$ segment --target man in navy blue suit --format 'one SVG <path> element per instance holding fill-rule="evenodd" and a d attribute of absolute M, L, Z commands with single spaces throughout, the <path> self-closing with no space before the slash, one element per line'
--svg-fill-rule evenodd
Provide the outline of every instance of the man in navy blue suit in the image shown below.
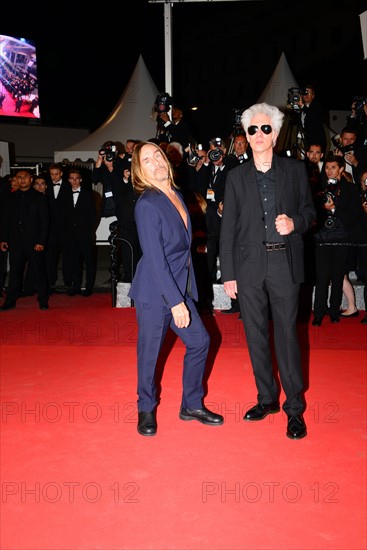
<path fill-rule="evenodd" d="M 223 417 L 208 410 L 203 404 L 203 379 L 209 347 L 210 338 L 197 311 L 194 300 L 198 301 L 198 296 L 191 255 L 191 241 L 192 237 L 190 217 L 182 196 L 178 191 L 174 182 L 172 168 L 164 152 L 158 145 L 148 142 L 139 142 L 134 149 L 132 159 L 132 180 L 135 191 L 140 195 L 135 207 L 135 215 L 142 252 L 129 294 L 135 303 L 138 325 L 138 432 L 145 436 L 154 436 L 157 430 L 156 413 L 157 402 L 155 376 L 157 360 L 163 341 L 169 327 L 177 334 L 186 346 L 183 374 L 183 392 L 179 418 L 186 421 L 196 420 L 206 425 L 219 425 L 223 423 Z"/>

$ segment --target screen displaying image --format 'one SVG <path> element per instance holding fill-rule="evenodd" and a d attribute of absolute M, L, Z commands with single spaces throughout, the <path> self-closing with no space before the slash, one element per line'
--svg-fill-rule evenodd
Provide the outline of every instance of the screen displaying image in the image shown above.
<path fill-rule="evenodd" d="M 36 48 L 34 42 L 28 39 L 12 37 L 0 34 L 0 116 L 11 117 L 40 119 L 38 88 L 37 65 Z"/>

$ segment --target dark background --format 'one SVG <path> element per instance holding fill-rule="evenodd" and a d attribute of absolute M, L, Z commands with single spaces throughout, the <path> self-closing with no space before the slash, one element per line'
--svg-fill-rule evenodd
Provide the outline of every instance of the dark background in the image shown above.
<path fill-rule="evenodd" d="M 197 113 L 185 112 L 199 141 L 217 135 L 228 135 L 232 128 L 234 108 L 246 108 L 257 100 L 271 77 L 282 51 L 299 85 L 313 83 L 316 87 L 317 98 L 326 110 L 349 110 L 354 96 L 367 96 L 367 60 L 363 60 L 363 47 L 359 14 L 367 9 L 367 1 L 353 0 L 265 1 L 255 2 L 182 2 L 172 6 L 173 66 L 173 95 L 188 107 L 194 104 L 199 106 Z M 42 125 L 96 129 L 103 123 L 119 101 L 141 54 L 159 91 L 165 92 L 164 5 L 143 0 L 132 0 L 128 2 L 105 2 L 92 9 L 87 3 L 66 1 L 51 5 L 37 2 L 23 6 L 6 4 L 1 11 L 0 33 L 33 39 L 37 46 L 40 107 Z"/>

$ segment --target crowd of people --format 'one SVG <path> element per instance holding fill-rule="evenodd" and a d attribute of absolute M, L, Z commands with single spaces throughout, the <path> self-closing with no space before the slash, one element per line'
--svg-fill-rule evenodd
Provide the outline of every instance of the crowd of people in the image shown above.
<path fill-rule="evenodd" d="M 36 175 L 23 168 L 3 183 L 1 190 L 0 244 L 2 283 L 5 284 L 7 261 L 10 269 L 2 311 L 14 308 L 20 295 L 37 293 L 40 310 L 48 309 L 48 301 L 55 288 L 61 255 L 61 270 L 67 294 L 89 296 L 93 293 L 96 274 L 95 243 L 97 227 L 102 220 L 116 219 L 122 243 L 121 256 L 122 279 L 131 284 L 129 295 L 135 306 L 139 331 L 137 347 L 138 361 L 138 433 L 151 437 L 157 433 L 156 411 L 159 400 L 155 379 L 158 356 L 169 326 L 181 338 L 186 347 L 183 376 L 183 392 L 179 418 L 185 421 L 195 420 L 208 425 L 222 425 L 223 417 L 207 409 L 203 402 L 203 380 L 210 339 L 200 315 L 213 310 L 213 285 L 221 283 L 232 304 L 227 313 L 239 313 L 245 329 L 257 392 L 257 404 L 246 412 L 244 421 L 256 422 L 280 411 L 279 390 L 273 371 L 269 321 L 273 321 L 275 351 L 285 399 L 282 407 L 288 418 L 286 435 L 292 440 L 306 437 L 304 389 L 296 326 L 301 283 L 315 287 L 313 326 L 319 327 L 328 314 L 332 323 L 359 315 L 348 273 L 355 271 L 364 284 L 364 300 L 366 306 L 367 268 L 367 101 L 353 104 L 345 126 L 328 151 L 312 86 L 307 86 L 298 97 L 292 99 L 301 146 L 295 156 L 278 148 L 278 140 L 284 121 L 284 112 L 266 103 L 255 104 L 242 112 L 240 128 L 237 124 L 229 137 L 214 137 L 206 144 L 198 143 L 192 136 L 180 105 L 172 100 L 172 120 L 165 103 L 157 115 L 157 135 L 147 141 L 129 139 L 123 148 L 113 141 L 106 141 L 99 150 L 89 184 L 83 184 L 83 174 L 72 166 L 64 177 L 63 165 L 53 163 L 46 174 Z M 342 311 L 343 292 L 348 302 L 347 310 Z M 97 201 L 93 188 L 102 189 Z M 367 314 L 361 322 L 367 324 Z"/>
<path fill-rule="evenodd" d="M 305 166 L 317 216 L 311 228 L 303 235 L 305 262 L 306 283 L 315 286 L 314 325 L 321 326 L 325 314 L 330 315 L 331 322 L 338 322 L 340 318 L 358 315 L 353 287 L 348 276 L 353 271 L 363 283 L 366 279 L 365 254 L 366 229 L 365 225 L 367 157 L 367 102 L 352 103 L 351 112 L 340 135 L 334 137 L 332 145 L 328 150 L 322 118 L 322 110 L 315 97 L 315 88 L 311 85 L 305 87 L 303 94 L 292 97 L 292 117 L 296 122 L 297 142 L 300 146 L 293 155 Z M 66 293 L 74 295 L 83 292 L 82 271 L 85 266 L 86 280 L 83 295 L 89 295 L 93 292 L 96 270 L 95 233 L 99 224 L 117 220 L 121 239 L 119 251 L 121 281 L 131 283 L 142 253 L 135 218 L 135 205 L 138 198 L 131 181 L 131 161 L 133 149 L 141 140 L 128 138 L 124 146 L 109 140 L 102 145 L 88 181 L 83 185 L 83 177 L 59 164 L 52 164 L 44 176 L 44 186 L 31 174 L 30 191 L 43 191 L 48 207 L 48 235 L 43 254 L 49 296 L 55 291 L 58 271 L 61 267 Z M 191 253 L 198 285 L 197 306 L 200 312 L 213 310 L 213 285 L 222 282 L 219 247 L 227 177 L 233 169 L 253 161 L 253 151 L 243 126 L 236 121 L 230 136 L 214 137 L 204 145 L 197 142 L 185 117 L 183 105 L 168 96 L 163 98 L 163 106 L 157 105 L 157 135 L 148 140 L 159 145 L 172 165 L 175 184 L 179 187 L 190 213 L 193 229 Z M 6 287 L 7 265 L 10 265 L 8 207 L 20 193 L 12 194 L 23 173 L 5 177 L 1 187 L 2 216 L 0 241 L 2 245 L 1 260 L 1 288 Z M 27 254 L 18 270 L 15 294 L 8 295 L 3 308 L 13 307 L 16 296 L 35 294 L 37 288 L 35 271 Z M 70 208 L 74 184 L 79 183 L 82 193 L 77 208 Z M 238 296 L 233 296 L 227 314 L 236 313 L 242 318 Z M 281 151 L 275 146 L 275 152 L 280 156 L 290 156 L 288 151 Z M 341 308 L 343 295 L 348 305 L 344 312 Z M 89 223 L 83 225 L 81 221 L 86 215 Z"/>

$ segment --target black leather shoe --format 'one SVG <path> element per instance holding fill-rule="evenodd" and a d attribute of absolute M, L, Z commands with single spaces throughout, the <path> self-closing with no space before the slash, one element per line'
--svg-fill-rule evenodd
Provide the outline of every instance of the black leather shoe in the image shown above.
<path fill-rule="evenodd" d="M 315 317 L 312 322 L 313 327 L 314 326 L 318 326 L 319 328 L 322 324 L 323 318 L 321 317 Z"/>
<path fill-rule="evenodd" d="M 367 313 L 363 319 L 362 317 L 361 324 L 367 324 Z"/>
<path fill-rule="evenodd" d="M 81 294 L 84 297 L 88 297 L 92 295 L 93 291 L 89 289 L 86 289 L 82 291 Z"/>
<path fill-rule="evenodd" d="M 77 296 L 75 295 L 81 294 L 81 290 L 79 289 L 71 288 L 70 287 L 67 291 L 68 296 Z"/>
<path fill-rule="evenodd" d="M 307 435 L 307 429 L 302 414 L 299 415 L 289 416 L 288 419 L 287 431 L 286 434 L 288 438 L 293 439 L 301 439 Z"/>
<path fill-rule="evenodd" d="M 330 317 L 331 323 L 339 323 L 340 321 L 340 315 L 336 314 L 331 314 Z"/>
<path fill-rule="evenodd" d="M 156 417 L 154 412 L 138 412 L 138 423 L 137 430 L 141 435 L 146 436 L 152 436 L 156 435 L 157 429 Z"/>
<path fill-rule="evenodd" d="M 40 310 L 48 310 L 49 308 L 49 306 L 47 302 L 40 302 L 39 305 Z"/>
<path fill-rule="evenodd" d="M 4 304 L 0 307 L 0 311 L 6 311 L 12 309 L 16 307 L 16 304 L 14 303 L 8 303 L 4 302 Z"/>
<path fill-rule="evenodd" d="M 182 407 L 179 414 L 179 418 L 186 421 L 197 420 L 203 424 L 208 425 L 220 425 L 224 423 L 224 418 L 220 415 L 212 412 L 205 407 L 198 409 L 191 410 L 186 408 Z"/>
<path fill-rule="evenodd" d="M 258 421 L 263 419 L 269 414 L 274 414 L 280 412 L 280 407 L 279 403 L 275 403 L 265 404 L 258 403 L 258 404 L 248 410 L 243 418 L 244 420 L 249 421 Z"/>

